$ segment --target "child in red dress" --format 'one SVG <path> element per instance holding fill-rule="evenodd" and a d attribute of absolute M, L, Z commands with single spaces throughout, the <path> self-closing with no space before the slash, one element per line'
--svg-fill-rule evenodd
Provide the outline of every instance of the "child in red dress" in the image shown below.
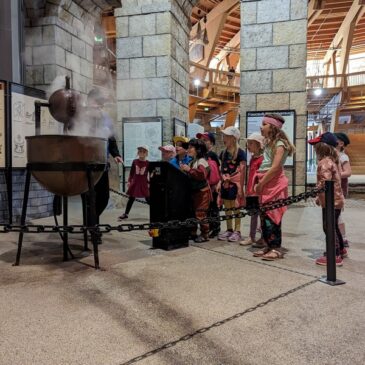
<path fill-rule="evenodd" d="M 209 166 L 204 157 L 206 156 L 207 150 L 205 143 L 201 140 L 195 138 L 189 141 L 188 155 L 193 158 L 188 164 L 181 164 L 180 169 L 186 173 L 190 179 L 192 191 L 192 198 L 193 208 L 195 212 L 195 217 L 201 221 L 207 218 L 207 214 L 211 199 L 211 191 L 208 182 Z M 197 237 L 197 227 L 192 230 L 192 236 L 196 243 L 200 243 L 209 241 L 209 223 L 201 222 L 200 227 L 201 235 Z"/>
<path fill-rule="evenodd" d="M 149 163 L 147 159 L 148 153 L 148 146 L 143 145 L 137 148 L 138 152 L 138 158 L 133 161 L 130 173 L 128 180 L 128 187 L 127 194 L 129 195 L 129 199 L 126 206 L 125 213 L 118 217 L 118 221 L 119 220 L 127 219 L 132 206 L 136 198 L 144 198 L 148 203 L 149 199 L 148 176 L 148 165 Z"/>
<path fill-rule="evenodd" d="M 247 139 L 247 150 L 250 152 L 251 156 L 249 167 L 248 180 L 246 186 L 246 196 L 257 196 L 256 192 L 254 191 L 255 179 L 256 174 L 261 165 L 263 161 L 264 137 L 259 133 L 252 133 Z M 256 243 L 256 233 L 258 226 L 258 222 L 259 214 L 255 215 L 251 216 L 250 229 L 250 233 L 248 238 L 240 242 L 241 246 L 251 245 L 256 248 L 261 248 L 266 246 L 262 238 Z"/>

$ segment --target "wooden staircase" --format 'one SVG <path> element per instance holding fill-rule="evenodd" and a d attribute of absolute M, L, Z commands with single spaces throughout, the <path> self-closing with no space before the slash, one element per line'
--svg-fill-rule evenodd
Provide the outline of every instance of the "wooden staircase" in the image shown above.
<path fill-rule="evenodd" d="M 349 146 L 346 148 L 346 152 L 349 156 L 353 175 L 365 175 L 365 134 L 349 134 L 348 136 L 351 142 Z"/>

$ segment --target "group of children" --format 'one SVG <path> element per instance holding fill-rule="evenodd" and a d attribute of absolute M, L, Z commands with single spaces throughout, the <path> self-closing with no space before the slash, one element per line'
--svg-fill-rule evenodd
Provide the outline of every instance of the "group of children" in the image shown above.
<path fill-rule="evenodd" d="M 295 149 L 282 128 L 285 122 L 284 118 L 279 114 L 266 114 L 262 120 L 261 133 L 253 133 L 247 139 L 247 148 L 250 158 L 246 183 L 247 156 L 245 151 L 239 147 L 240 131 L 234 127 L 227 127 L 222 131 L 225 148 L 218 156 L 213 150 L 215 143 L 215 136 L 211 133 L 199 133 L 191 140 L 185 137 L 173 137 L 174 145 L 160 146 L 162 160 L 170 163 L 190 178 L 192 194 L 191 203 L 197 219 L 203 221 L 200 225 L 200 235 L 194 230 L 191 238 L 198 243 L 205 242 L 214 237 L 223 240 L 257 248 L 253 255 L 264 260 L 272 261 L 283 258 L 281 224 L 286 207 L 277 208 L 251 217 L 249 237 L 244 240 L 241 234 L 241 218 L 227 219 L 227 231 L 221 232 L 219 219 L 211 220 L 210 224 L 203 222 L 206 217 L 219 217 L 219 207 L 223 207 L 227 216 L 233 214 L 246 204 L 246 197 L 258 196 L 261 204 L 288 197 L 288 180 L 284 172 L 286 158 L 293 155 Z M 351 173 L 348 157 L 343 150 L 349 142 L 348 137 L 342 133 L 337 135 L 326 133 L 308 142 L 315 146 L 318 159 L 317 186 L 321 187 L 326 179 L 334 179 L 336 183 L 336 207 L 337 265 L 342 265 L 342 260 L 347 254 L 344 237 L 344 223 L 339 219 L 344 200 L 341 185 L 341 177 L 343 186 Z M 138 151 L 138 159 L 134 160 L 129 177 L 127 193 L 130 197 L 125 212 L 119 219 L 126 219 L 135 198 L 145 198 L 148 202 L 148 146 L 139 146 Z M 259 217 L 261 222 L 261 237 L 256 241 Z M 318 196 L 318 203 L 324 208 L 324 193 Z M 325 255 L 315 262 L 320 265 L 327 264 Z"/>

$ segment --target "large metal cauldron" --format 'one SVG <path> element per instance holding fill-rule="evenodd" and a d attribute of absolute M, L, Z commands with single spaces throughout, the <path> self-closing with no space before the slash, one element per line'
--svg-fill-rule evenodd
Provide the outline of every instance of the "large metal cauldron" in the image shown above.
<path fill-rule="evenodd" d="M 65 135 L 43 135 L 39 136 L 26 137 L 28 163 L 72 163 L 79 162 L 103 164 L 107 164 L 107 140 L 102 138 L 92 137 L 85 137 Z M 88 191 L 88 183 L 85 171 L 32 171 L 32 174 L 38 182 L 51 192 L 58 195 L 67 196 L 77 195 Z M 103 171 L 93 172 L 94 184 L 100 179 Z"/>

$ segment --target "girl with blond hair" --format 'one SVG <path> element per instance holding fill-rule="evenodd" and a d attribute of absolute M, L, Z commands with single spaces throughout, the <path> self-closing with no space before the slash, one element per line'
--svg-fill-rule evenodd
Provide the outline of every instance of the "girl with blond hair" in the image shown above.
<path fill-rule="evenodd" d="M 256 175 L 255 180 L 254 190 L 259 196 L 261 205 L 262 204 L 288 197 L 288 180 L 284 173 L 284 167 L 287 157 L 293 155 L 295 148 L 289 140 L 285 132 L 282 130 L 285 120 L 280 114 L 266 114 L 262 120 L 261 133 L 265 139 L 264 155 L 264 159 Z M 282 239 L 281 224 L 283 216 L 287 208 L 283 207 L 268 211 L 261 215 L 261 223 L 262 235 L 267 247 L 255 252 L 254 256 L 271 261 L 283 258 L 283 253 L 281 249 Z"/>
<path fill-rule="evenodd" d="M 226 149 L 220 153 L 221 167 L 221 181 L 218 185 L 219 200 L 220 204 L 227 208 L 226 214 L 230 215 L 237 212 L 236 208 L 244 206 L 244 188 L 246 168 L 246 153 L 239 147 L 238 142 L 240 138 L 240 131 L 234 127 L 228 127 L 222 130 L 223 135 L 223 139 Z M 235 218 L 233 230 L 233 220 L 231 219 L 227 220 L 227 231 L 223 232 L 218 235 L 218 240 L 227 240 L 230 242 L 238 242 L 242 239 L 240 230 L 241 222 L 241 218 Z"/>

